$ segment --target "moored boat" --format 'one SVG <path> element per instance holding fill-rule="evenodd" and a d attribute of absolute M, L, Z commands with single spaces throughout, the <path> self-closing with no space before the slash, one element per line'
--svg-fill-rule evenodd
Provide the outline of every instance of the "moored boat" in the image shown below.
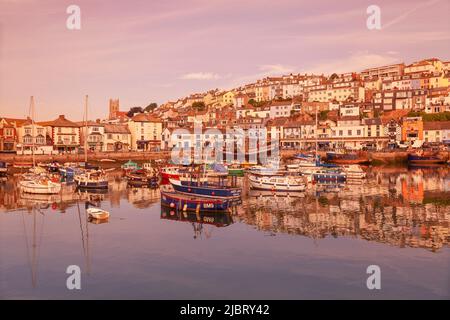
<path fill-rule="evenodd" d="M 206 181 L 207 182 L 189 181 L 185 181 L 170 179 L 169 180 L 175 191 L 186 194 L 191 195 L 195 195 L 203 197 L 218 198 L 240 198 L 242 192 L 241 188 L 233 187 L 229 187 L 224 185 L 210 184 Z"/>
<path fill-rule="evenodd" d="M 91 208 L 87 208 L 86 210 L 89 216 L 90 217 L 94 219 L 101 220 L 105 220 L 109 218 L 110 214 L 108 211 L 95 207 L 89 207 Z"/>
<path fill-rule="evenodd" d="M 129 160 L 121 166 L 122 169 L 126 171 L 136 170 L 140 169 L 139 165 L 137 163 L 130 160 Z"/>
<path fill-rule="evenodd" d="M 61 184 L 50 180 L 46 178 L 35 178 L 37 179 L 19 181 L 20 190 L 25 193 L 40 194 L 58 194 L 61 190 Z"/>
<path fill-rule="evenodd" d="M 170 179 L 179 179 L 180 177 L 180 170 L 178 167 L 172 166 L 168 166 L 170 167 L 162 167 L 160 171 L 162 179 L 167 181 Z"/>
<path fill-rule="evenodd" d="M 430 156 L 423 155 L 417 154 L 408 154 L 408 164 L 413 165 L 427 165 L 440 164 L 444 164 L 446 160 L 439 158 L 440 157 L 430 155 Z"/>
<path fill-rule="evenodd" d="M 133 186 L 144 186 L 156 188 L 158 185 L 158 177 L 150 174 L 148 171 L 141 169 L 137 170 L 134 170 L 126 173 L 126 177 L 128 181 L 129 184 Z"/>
<path fill-rule="evenodd" d="M 102 172 L 100 171 L 94 170 L 96 171 L 86 171 L 82 173 L 77 174 L 74 176 L 74 180 L 78 187 L 82 189 L 107 189 L 108 187 L 108 182 L 106 178 Z"/>
<path fill-rule="evenodd" d="M 248 177 L 251 188 L 261 190 L 279 191 L 296 192 L 301 192 L 305 190 L 307 182 L 305 178 L 301 176 L 289 176 L 291 175 L 283 176 L 269 176 L 253 175 L 249 175 Z"/>
<path fill-rule="evenodd" d="M 325 155 L 327 155 L 327 162 L 329 162 L 339 164 L 361 164 L 368 163 L 371 161 L 370 160 L 367 153 L 363 152 L 349 152 L 341 153 L 333 152 L 329 152 Z"/>
<path fill-rule="evenodd" d="M 188 195 L 177 192 L 165 191 L 161 190 L 161 205 L 171 208 L 184 211 L 194 211 L 198 212 L 203 211 L 219 211 L 228 210 L 234 203 L 232 199 L 223 199 L 225 198 L 215 199 Z"/>

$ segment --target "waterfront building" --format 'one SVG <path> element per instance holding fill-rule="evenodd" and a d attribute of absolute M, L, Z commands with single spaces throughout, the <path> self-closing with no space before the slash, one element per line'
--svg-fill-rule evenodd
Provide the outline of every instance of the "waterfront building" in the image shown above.
<path fill-rule="evenodd" d="M 141 113 L 136 115 L 128 122 L 128 126 L 131 134 L 131 149 L 137 151 L 151 151 L 158 150 L 161 144 L 162 124 L 161 120 L 148 113 Z"/>
<path fill-rule="evenodd" d="M 21 124 L 27 120 L 24 119 L 0 118 L 0 152 L 15 152 L 18 139 L 17 127 L 21 125 Z"/>
<path fill-rule="evenodd" d="M 445 143 L 450 144 L 450 121 L 428 121 L 423 123 L 423 128 L 424 142 L 429 143 L 440 143 L 444 142 Z"/>
<path fill-rule="evenodd" d="M 131 147 L 131 133 L 129 129 L 127 124 L 104 124 L 104 140 L 103 147 L 102 151 L 111 152 L 123 152 L 130 151 Z"/>
<path fill-rule="evenodd" d="M 43 122 L 37 123 L 46 128 L 47 133 L 53 146 L 53 149 L 59 153 L 76 153 L 80 145 L 80 126 L 76 123 L 66 119 L 64 115 L 59 115 L 59 117 L 52 121 Z"/>
<path fill-rule="evenodd" d="M 27 120 L 19 125 L 17 129 L 18 135 L 17 154 L 32 154 L 34 144 L 34 154 L 52 154 L 53 150 L 53 147 L 50 140 L 50 137 L 47 136 L 47 132 L 45 127 L 41 125 L 37 124 L 33 124 L 31 119 L 29 117 Z"/>
<path fill-rule="evenodd" d="M 80 143 L 84 148 L 84 141 L 86 136 L 87 142 L 87 146 L 88 150 L 93 151 L 102 151 L 104 148 L 104 125 L 99 120 L 95 122 L 93 121 L 87 121 L 86 123 L 83 121 L 77 123 L 80 127 L 80 132 L 81 134 L 80 139 Z"/>
<path fill-rule="evenodd" d="M 423 124 L 422 117 L 405 117 L 402 121 L 402 141 L 405 141 L 412 145 L 413 144 L 417 141 L 417 143 L 419 143 L 423 142 Z"/>

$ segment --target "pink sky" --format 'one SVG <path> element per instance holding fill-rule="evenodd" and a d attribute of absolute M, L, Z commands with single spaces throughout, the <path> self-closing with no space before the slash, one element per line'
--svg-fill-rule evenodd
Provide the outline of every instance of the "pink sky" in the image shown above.
<path fill-rule="evenodd" d="M 193 93 L 215 88 L 227 89 L 269 75 L 278 75 L 293 72 L 322 72 L 326 73 L 356 71 L 368 67 L 404 61 L 408 63 L 422 58 L 435 57 L 445 60 L 450 60 L 450 45 L 449 0 L 349 1 L 253 0 L 140 1 L 80 0 L 0 0 L 0 116 L 23 117 L 28 113 L 29 95 L 35 95 L 37 120 L 52 119 L 63 113 L 70 119 L 78 120 L 82 118 L 83 96 L 89 93 L 91 118 L 103 117 L 107 115 L 109 97 L 120 98 L 121 109 L 127 110 L 132 106 L 144 106 L 153 101 L 160 103 Z M 382 30 L 369 31 L 366 27 L 366 8 L 373 3 L 381 7 Z M 72 31 L 66 28 L 67 8 L 71 3 L 81 7 L 81 30 Z"/>

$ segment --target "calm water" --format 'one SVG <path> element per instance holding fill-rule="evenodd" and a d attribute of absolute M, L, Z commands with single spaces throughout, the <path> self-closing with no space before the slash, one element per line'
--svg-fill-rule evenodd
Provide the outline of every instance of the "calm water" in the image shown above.
<path fill-rule="evenodd" d="M 65 186 L 62 195 L 40 197 L 29 195 L 25 198 L 19 194 L 14 178 L 0 184 L 0 297 L 4 299 L 71 298 L 222 299 L 386 298 L 450 298 L 450 171 L 446 168 L 413 170 L 376 168 L 369 171 L 369 177 L 362 183 L 348 184 L 343 187 L 311 191 L 301 197 L 287 197 L 248 191 L 245 179 L 239 181 L 245 188 L 243 203 L 229 214 L 185 215 L 161 209 L 158 190 L 128 188 L 120 172 L 110 174 L 111 187 L 107 194 L 78 194 L 72 186 Z M 84 205 L 87 199 L 98 202 L 112 213 L 108 223 L 96 224 L 86 221 Z M 78 264 L 82 270 L 81 290 L 66 289 L 66 267 Z M 366 267 L 377 264 L 381 269 L 381 290 L 368 290 L 366 286 Z"/>

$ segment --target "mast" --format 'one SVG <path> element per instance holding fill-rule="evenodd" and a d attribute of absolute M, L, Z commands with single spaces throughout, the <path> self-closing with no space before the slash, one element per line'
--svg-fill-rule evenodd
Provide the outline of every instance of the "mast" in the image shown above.
<path fill-rule="evenodd" d="M 316 164 L 317 164 L 318 146 L 318 107 L 316 104 L 315 113 L 315 120 L 316 124 L 315 133 L 315 150 Z"/>
<path fill-rule="evenodd" d="M 31 118 L 32 126 L 32 155 L 33 169 L 35 166 L 35 138 L 36 140 L 35 131 L 34 112 L 34 104 L 35 104 L 34 100 L 34 96 L 31 96 L 30 99 L 30 110 L 29 110 Z"/>
<path fill-rule="evenodd" d="M 84 156 L 85 166 L 87 163 L 87 138 L 88 134 L 87 130 L 88 108 L 88 95 L 86 95 L 85 98 L 85 109 L 84 113 L 85 117 L 85 121 L 84 144 Z"/>

